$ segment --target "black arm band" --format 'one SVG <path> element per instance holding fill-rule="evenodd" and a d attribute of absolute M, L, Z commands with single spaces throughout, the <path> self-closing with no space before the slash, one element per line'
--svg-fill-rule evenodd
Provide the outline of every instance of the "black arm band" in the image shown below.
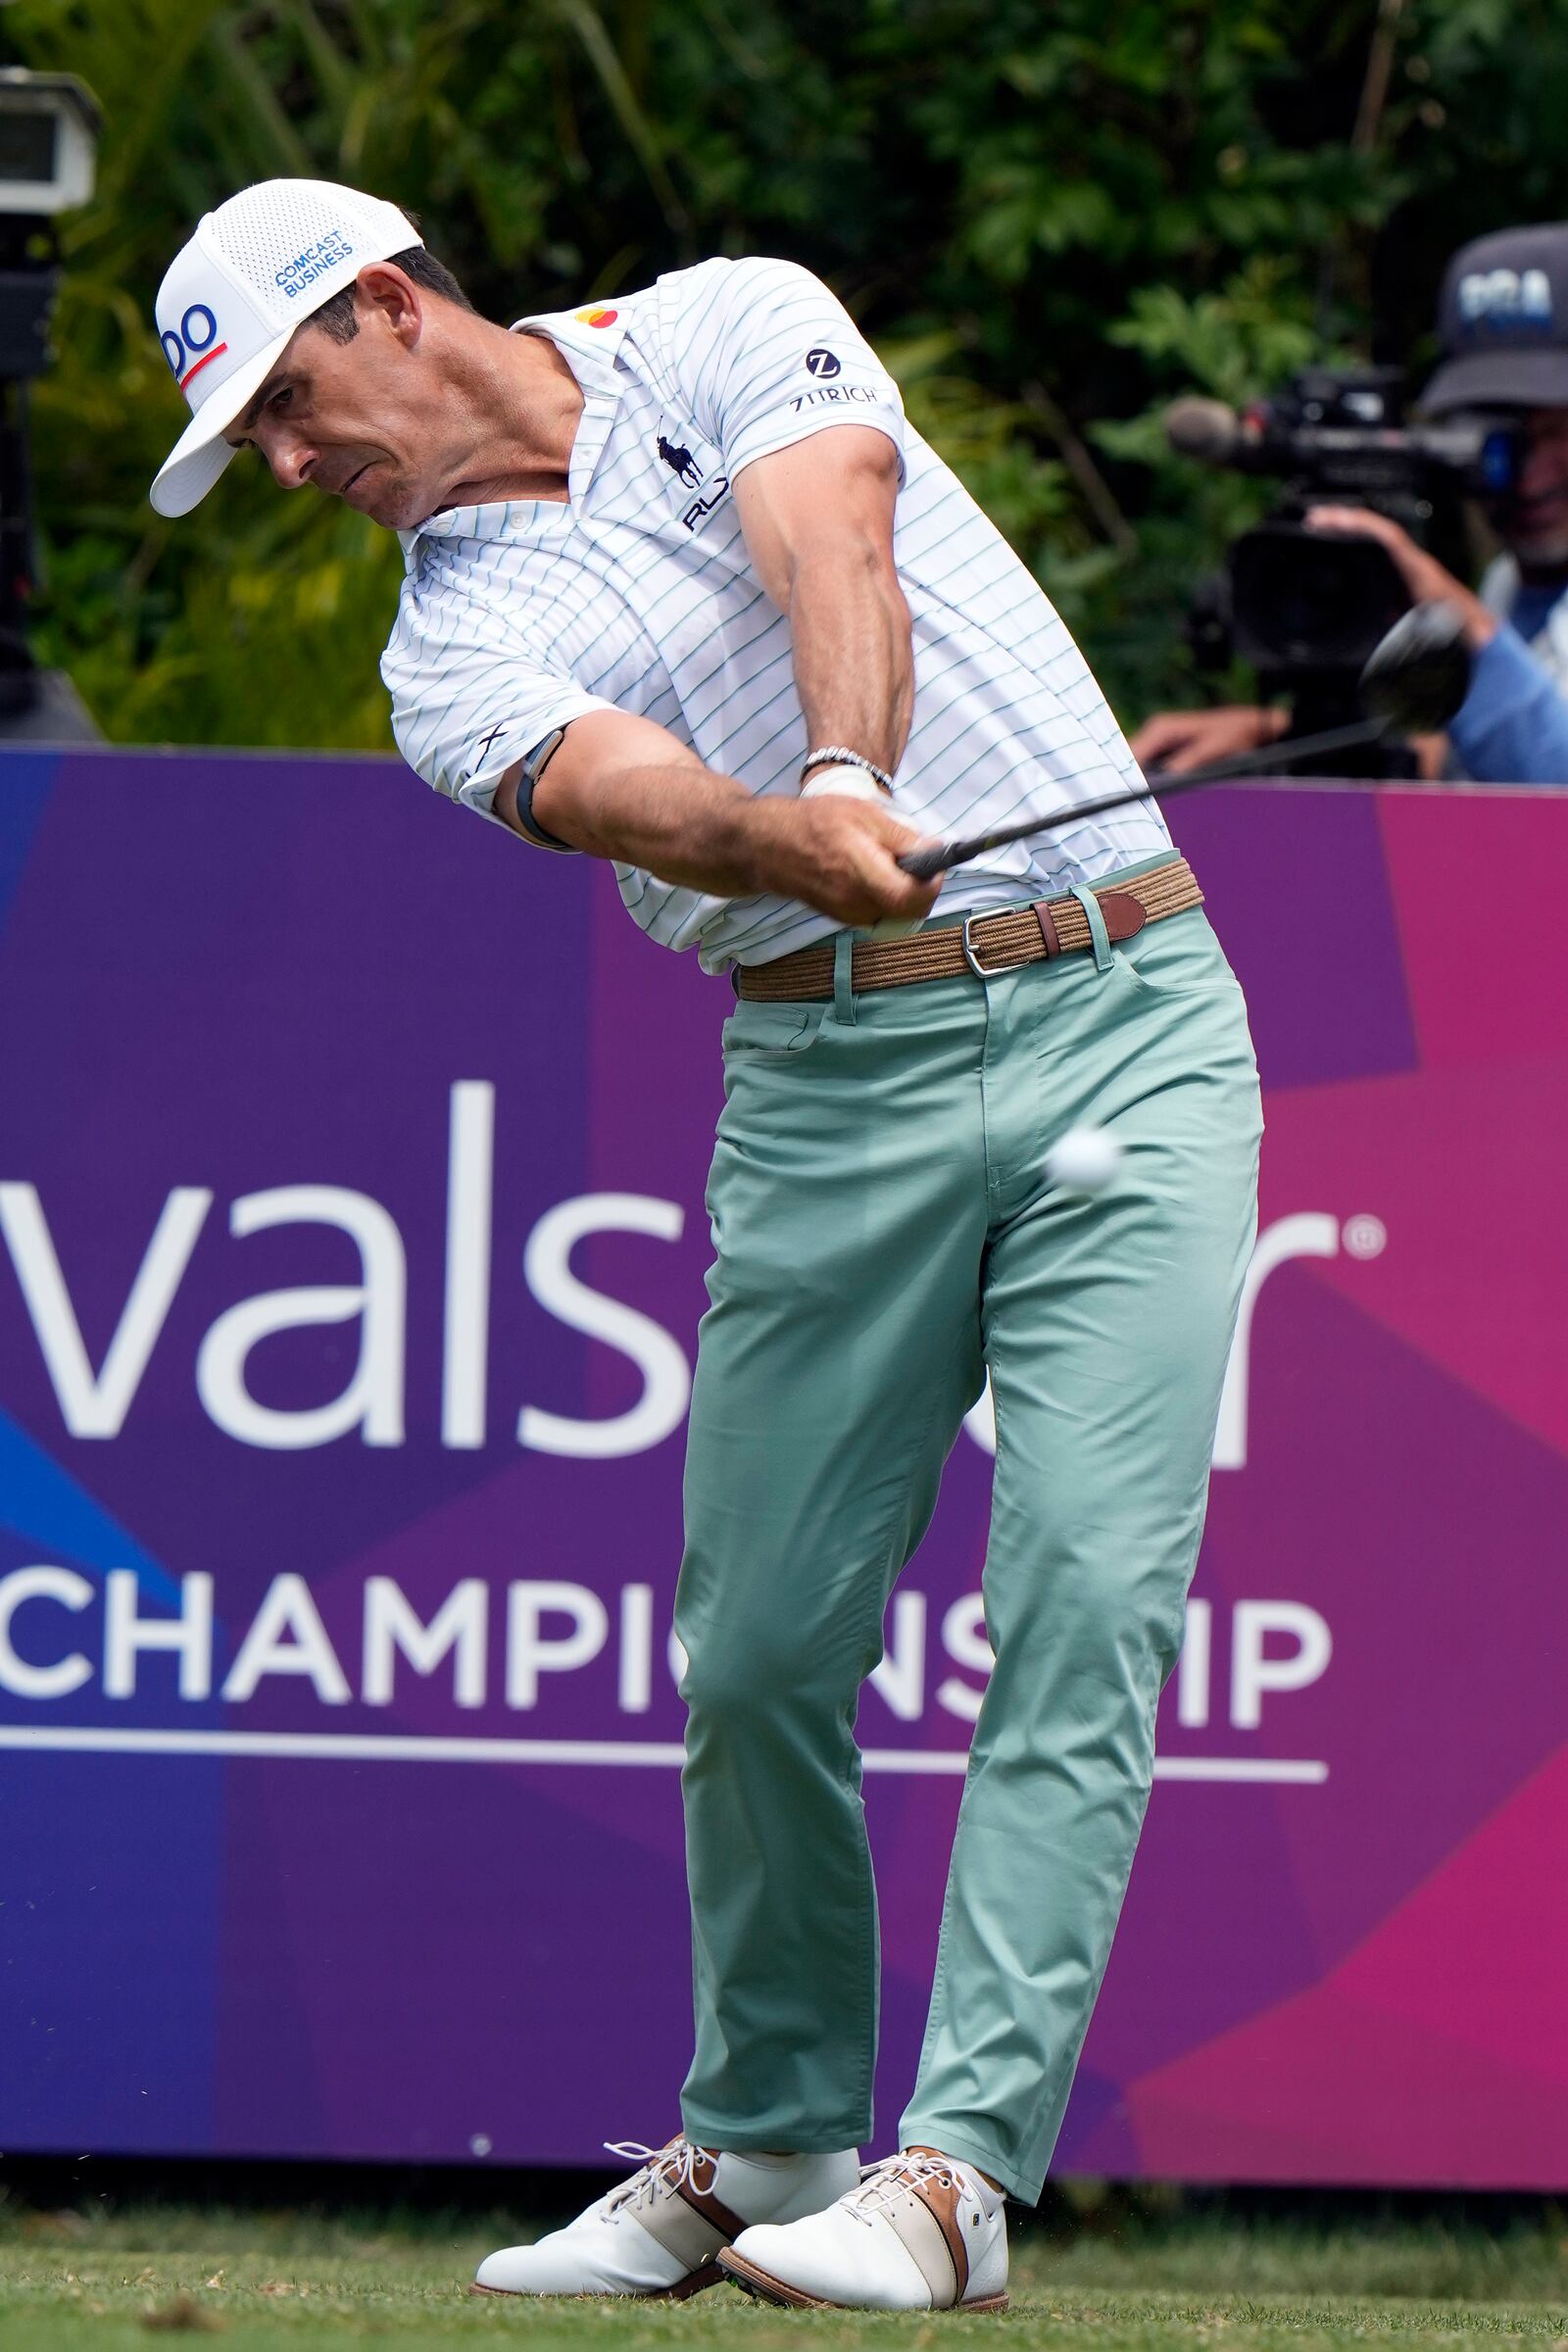
<path fill-rule="evenodd" d="M 525 756 L 521 762 L 516 799 L 516 814 L 518 827 L 527 839 L 537 847 L 561 854 L 579 854 L 572 845 L 565 843 L 546 831 L 534 816 L 532 808 L 534 792 L 548 762 L 564 739 L 564 729 L 558 728 Z"/>

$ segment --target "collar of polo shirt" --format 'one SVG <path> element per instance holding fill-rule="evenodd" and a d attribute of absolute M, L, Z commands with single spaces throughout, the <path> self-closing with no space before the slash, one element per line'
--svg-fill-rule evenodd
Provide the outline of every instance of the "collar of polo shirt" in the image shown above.
<path fill-rule="evenodd" d="M 615 389 L 615 359 L 626 328 L 624 314 L 612 300 L 553 314 L 532 315 L 514 321 L 508 331 L 517 334 L 534 333 L 552 342 L 565 354 L 588 403 Z M 487 542 L 503 541 L 533 520 L 537 502 L 530 500 L 498 501 L 440 510 L 398 536 L 407 558 L 412 559 L 420 538 L 449 538 Z"/>

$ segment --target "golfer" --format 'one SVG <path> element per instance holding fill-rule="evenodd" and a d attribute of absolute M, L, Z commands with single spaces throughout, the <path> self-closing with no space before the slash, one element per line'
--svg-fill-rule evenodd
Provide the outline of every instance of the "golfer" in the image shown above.
<path fill-rule="evenodd" d="M 1038 2198 L 1112 1937 L 1151 1787 L 1156 1696 L 1178 1651 L 1234 1315 L 1253 1232 L 1259 1096 L 1242 997 L 1153 804 L 1076 821 L 1073 808 L 1141 779 L 1087 666 L 1038 585 L 902 412 L 897 388 L 836 299 L 804 269 L 776 260 L 709 260 L 635 293 L 502 327 L 479 318 L 396 207 L 325 182 L 259 184 L 204 218 L 160 289 L 157 327 L 194 416 L 153 487 L 162 513 L 190 510 L 239 449 L 254 448 L 281 485 L 336 497 L 401 535 L 408 570 L 383 668 L 400 747 L 429 785 L 542 852 L 611 859 L 631 919 L 735 984 L 710 1198 L 715 1251 L 693 1389 L 676 1627 L 687 1655 L 686 1812 L 697 2027 L 679 2135 L 564 2231 L 488 2257 L 476 2283 L 513 2294 L 685 2295 L 725 2276 L 781 2304 L 994 2310 L 1005 2303 L 1004 2197 Z M 944 1460 L 989 1371 L 998 1436 L 985 1616 L 996 1662 L 972 1740 L 922 2057 L 895 2152 L 861 2175 L 876 2044 L 879 1936 L 854 1725 L 892 1587 L 931 1519 Z M 1052 830 L 956 870 L 941 895 L 900 870 L 901 850 L 1036 814 Z M 1060 1136 L 1087 1125 L 1121 1147 L 1108 1186 L 1069 1193 L 1046 1167 Z"/>

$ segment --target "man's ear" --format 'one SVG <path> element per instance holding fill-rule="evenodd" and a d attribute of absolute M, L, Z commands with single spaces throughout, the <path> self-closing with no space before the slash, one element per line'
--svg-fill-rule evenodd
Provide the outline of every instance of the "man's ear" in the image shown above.
<path fill-rule="evenodd" d="M 357 307 L 375 313 L 407 350 L 412 351 L 419 342 L 423 321 L 422 304 L 419 290 L 406 272 L 389 260 L 368 264 L 358 274 L 355 283 Z"/>

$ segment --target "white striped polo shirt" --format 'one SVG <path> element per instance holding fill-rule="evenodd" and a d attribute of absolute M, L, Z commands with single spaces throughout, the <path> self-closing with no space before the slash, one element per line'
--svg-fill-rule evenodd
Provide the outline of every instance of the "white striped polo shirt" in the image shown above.
<path fill-rule="evenodd" d="M 774 259 L 712 260 L 588 310 L 518 320 L 562 350 L 585 396 L 564 503 L 517 500 L 441 512 L 403 537 L 408 570 L 383 666 L 398 743 L 410 764 L 436 790 L 487 815 L 501 773 L 580 714 L 611 707 L 651 718 L 756 795 L 795 793 L 808 739 L 792 670 L 789 622 L 762 591 L 739 527 L 732 485 L 744 466 L 824 429 L 851 422 L 878 427 L 902 452 L 893 552 L 912 621 L 915 694 L 909 739 L 896 778 L 894 807 L 918 832 L 950 837 L 1059 812 L 1143 780 L 1087 664 L 1040 587 L 943 461 L 905 420 L 897 387 L 831 292 L 803 268 Z M 1170 836 L 1148 800 L 978 859 L 949 876 L 938 909 L 946 915 L 1041 897 L 1164 851 Z M 768 960 L 833 931 L 833 919 L 783 896 L 718 899 L 617 864 L 624 904 L 653 938 L 675 949 L 696 946 L 707 969 Z"/>

